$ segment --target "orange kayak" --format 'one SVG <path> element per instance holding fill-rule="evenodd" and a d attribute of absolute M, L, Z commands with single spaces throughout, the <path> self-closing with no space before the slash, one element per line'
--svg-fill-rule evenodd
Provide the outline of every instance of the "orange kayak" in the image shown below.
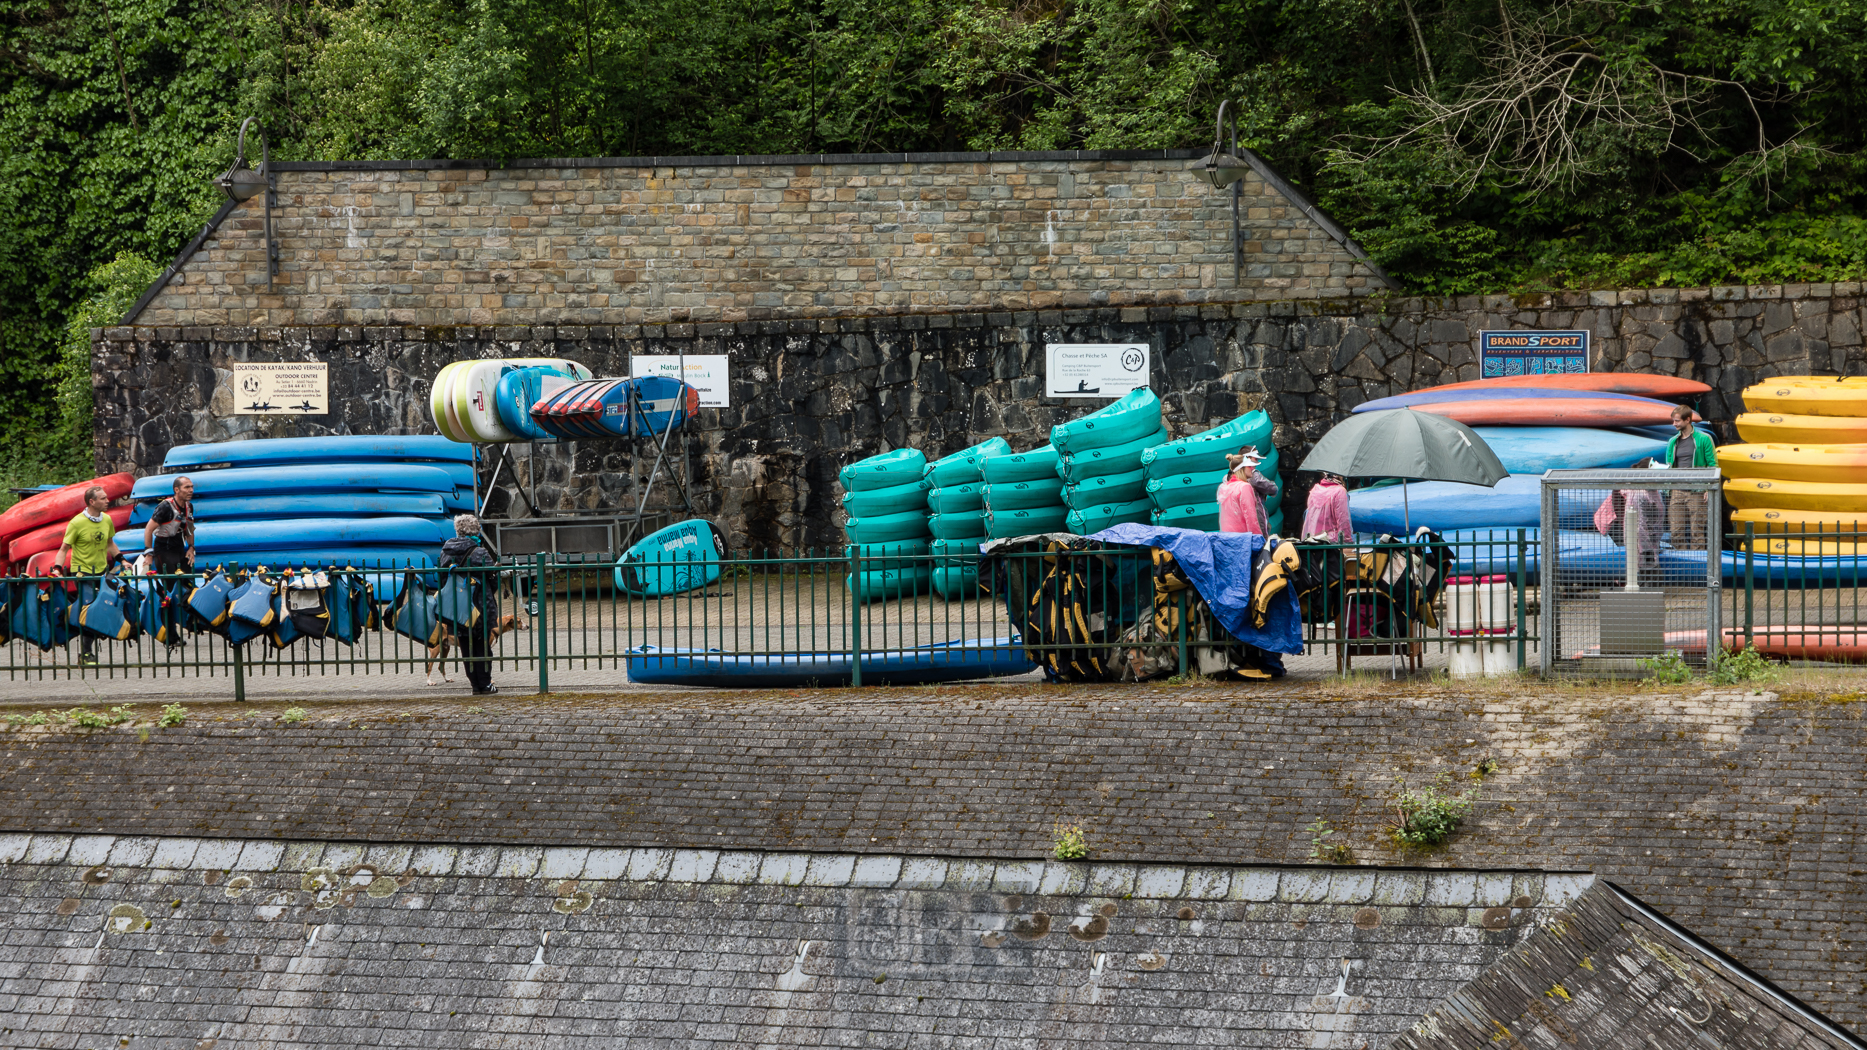
<path fill-rule="evenodd" d="M 56 552 L 63 543 L 64 534 L 69 521 L 58 521 L 12 538 L 7 544 L 8 560 L 12 562 L 26 562 L 32 555 L 45 551 Z M 122 530 L 129 525 L 133 508 L 128 505 L 109 509 L 105 513 L 113 523 L 115 530 Z"/>
<path fill-rule="evenodd" d="M 1511 399 L 1423 404 L 1413 405 L 1414 410 L 1440 415 L 1471 426 L 1542 426 L 1621 427 L 1665 425 L 1670 421 L 1672 405 L 1647 401 L 1556 398 Z"/>
<path fill-rule="evenodd" d="M 1711 388 L 1705 383 L 1678 377 L 1635 373 L 1609 373 L 1508 376 L 1453 383 L 1429 388 L 1435 390 L 1511 387 L 1530 387 L 1550 389 L 1570 389 L 1670 399 L 1698 396 L 1709 392 Z"/>
<path fill-rule="evenodd" d="M 83 491 L 94 485 L 103 486 L 112 502 L 130 495 L 136 479 L 130 473 L 121 473 L 77 483 L 25 498 L 0 514 L 0 538 L 8 538 L 55 523 L 64 523 L 84 509 Z"/>
<path fill-rule="evenodd" d="M 1761 654 L 1786 659 L 1803 659 L 1836 662 L 1867 662 L 1867 630 L 1857 625 L 1772 625 L 1758 625 L 1752 632 L 1752 644 Z M 1664 645 L 1689 653 L 1703 654 L 1705 647 L 1706 631 L 1667 632 Z M 1724 647 L 1729 652 L 1741 651 L 1746 646 L 1742 629 L 1723 631 Z"/>

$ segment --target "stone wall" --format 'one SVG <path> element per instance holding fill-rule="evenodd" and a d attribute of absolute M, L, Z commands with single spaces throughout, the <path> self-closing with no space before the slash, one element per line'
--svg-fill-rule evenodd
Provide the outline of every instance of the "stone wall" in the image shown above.
<path fill-rule="evenodd" d="M 429 161 L 278 164 L 274 214 L 282 272 L 267 290 L 260 196 L 233 209 L 135 318 L 136 323 L 160 325 L 359 325 L 608 324 L 748 320 L 971 309 L 1017 309 L 1343 295 L 1385 286 L 1385 279 L 1346 246 L 1346 237 L 1258 159 L 1242 184 L 1246 267 L 1234 274 L 1231 192 L 1214 190 L 1192 170 L 1205 164 L 1199 151 L 1161 151 L 528 161 L 500 169 L 487 162 Z"/>
<path fill-rule="evenodd" d="M 1050 342 L 1147 342 L 1154 348 L 1153 382 L 1177 437 L 1262 405 L 1276 420 L 1287 480 L 1311 444 L 1353 407 L 1375 397 L 1476 375 L 1475 336 L 1486 328 L 1584 328 L 1593 332 L 1594 369 L 1659 372 L 1699 378 L 1715 387 L 1700 406 L 1707 418 L 1728 423 L 1741 408 L 1740 390 L 1769 375 L 1862 372 L 1862 303 L 1859 284 L 1592 293 L 1557 297 L 1432 300 L 1349 299 L 672 325 L 484 327 L 138 327 L 101 330 L 96 341 L 97 460 L 100 471 L 154 471 L 171 445 L 265 434 L 433 432 L 427 413 L 428 383 L 445 362 L 459 358 L 548 354 L 580 358 L 599 374 L 626 374 L 628 354 L 725 354 L 732 360 L 731 409 L 703 411 L 685 442 L 701 512 L 726 526 L 734 548 L 840 544 L 835 471 L 853 459 L 905 445 L 924 449 L 931 458 L 998 434 L 1021 450 L 1045 444 L 1049 427 L 1101 404 L 1041 397 L 1044 348 Z M 603 511 L 622 507 L 639 465 L 621 444 L 581 443 L 518 457 L 519 476 L 548 513 Z M 332 362 L 333 415 L 304 419 L 235 417 L 222 383 L 233 360 L 315 360 Z M 529 489 L 506 484 L 492 501 L 494 513 L 529 516 Z"/>

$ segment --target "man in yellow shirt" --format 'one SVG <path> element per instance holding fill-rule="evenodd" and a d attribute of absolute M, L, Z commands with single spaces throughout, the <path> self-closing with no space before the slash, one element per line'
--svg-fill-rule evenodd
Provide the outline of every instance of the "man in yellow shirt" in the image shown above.
<path fill-rule="evenodd" d="M 55 562 L 73 575 L 100 576 L 118 559 L 120 552 L 114 542 L 115 523 L 105 514 L 110 499 L 102 486 L 93 486 L 85 491 L 85 509 L 69 522 Z M 81 632 L 81 665 L 96 666 L 97 659 L 93 650 L 94 638 Z M 80 583 L 79 606 L 88 604 L 96 594 L 96 584 Z"/>

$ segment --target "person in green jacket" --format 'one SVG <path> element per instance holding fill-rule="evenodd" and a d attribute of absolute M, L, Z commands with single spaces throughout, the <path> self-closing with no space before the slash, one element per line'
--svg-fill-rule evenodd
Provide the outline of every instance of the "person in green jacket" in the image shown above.
<path fill-rule="evenodd" d="M 1669 441 L 1665 454 L 1667 466 L 1677 468 L 1716 468 L 1716 457 L 1711 436 L 1693 426 L 1694 411 L 1687 406 L 1681 405 L 1673 409 L 1671 419 L 1677 433 Z M 1706 550 L 1708 493 L 1677 490 L 1671 494 L 1668 511 L 1668 520 L 1674 550 Z"/>

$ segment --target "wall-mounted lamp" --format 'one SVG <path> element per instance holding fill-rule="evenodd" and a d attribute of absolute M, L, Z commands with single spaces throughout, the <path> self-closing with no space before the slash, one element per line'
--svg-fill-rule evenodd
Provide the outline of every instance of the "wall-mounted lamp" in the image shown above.
<path fill-rule="evenodd" d="M 262 126 L 258 131 L 262 153 L 262 161 L 257 171 L 247 166 L 245 155 L 245 140 L 248 128 L 257 119 L 249 116 L 240 125 L 235 159 L 229 169 L 213 183 L 232 201 L 238 202 L 247 200 L 264 190 L 264 236 L 267 261 L 267 290 L 271 292 L 279 266 L 279 253 L 273 237 L 272 209 L 276 202 L 276 186 L 270 166 L 269 146 Z"/>
<path fill-rule="evenodd" d="M 1222 102 L 1219 107 L 1212 150 L 1200 174 L 1205 181 L 1216 189 L 1232 186 L 1233 247 L 1235 280 L 1241 277 L 1244 251 L 1240 213 L 1242 197 L 1242 181 L 1250 166 L 1237 155 L 1238 151 L 1235 122 L 1229 114 L 1229 100 Z"/>

